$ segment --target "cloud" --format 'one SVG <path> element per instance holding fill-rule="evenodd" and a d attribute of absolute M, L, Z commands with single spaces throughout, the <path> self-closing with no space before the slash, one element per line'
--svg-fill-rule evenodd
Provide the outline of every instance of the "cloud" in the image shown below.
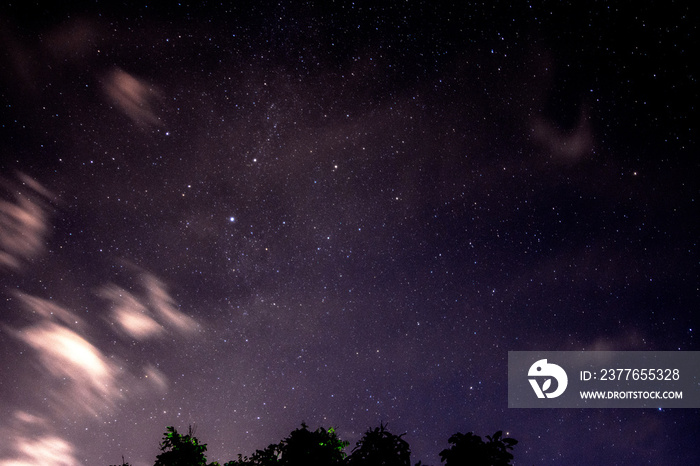
<path fill-rule="evenodd" d="M 116 310 L 115 311 L 115 317 L 124 330 L 135 338 L 137 339 L 141 339 L 162 333 L 162 328 L 158 323 L 148 316 L 135 310 L 127 308 L 121 308 Z"/>
<path fill-rule="evenodd" d="M 144 81 L 139 79 L 120 69 L 116 69 L 107 76 L 104 89 L 106 93 L 115 103 L 119 109 L 138 125 L 142 127 L 157 126 L 161 125 L 161 120 L 156 114 L 152 106 L 152 102 L 160 97 L 160 93 Z"/>
<path fill-rule="evenodd" d="M 78 465 L 79 461 L 75 458 L 73 445 L 57 436 L 50 435 L 36 438 L 28 438 L 22 437 L 14 440 L 17 444 L 16 449 L 16 455 L 14 459 L 0 460 L 0 466 L 69 466 Z"/>
<path fill-rule="evenodd" d="M 182 334 L 190 334 L 196 332 L 199 327 L 198 323 L 193 319 L 177 309 L 176 303 L 168 293 L 163 283 L 157 278 L 147 273 L 143 278 L 143 282 L 147 292 L 150 304 L 159 316 L 164 322 L 172 325 L 178 331 Z"/>
<path fill-rule="evenodd" d="M 103 419 L 136 401 L 140 403 L 152 396 L 160 396 L 169 389 L 169 380 L 156 364 L 146 361 L 138 366 L 103 352 L 89 337 L 99 329 L 86 319 L 82 319 L 69 309 L 55 302 L 16 291 L 13 295 L 21 302 L 31 323 L 21 328 L 7 329 L 17 342 L 30 348 L 22 366 L 23 370 L 36 370 L 35 394 L 48 402 L 41 405 L 48 410 L 45 417 L 19 410 L 12 416 L 0 420 L 0 437 L 10 440 L 0 445 L 0 466 L 50 465 L 69 466 L 78 465 L 79 447 L 65 440 L 55 426 L 54 420 L 60 419 L 86 422 Z M 115 325 L 110 327 L 138 340 L 160 337 L 169 331 L 182 336 L 198 331 L 199 323 L 183 313 L 162 282 L 152 274 L 141 273 L 136 292 L 131 293 L 111 283 L 98 289 L 98 295 L 108 300 L 111 306 L 107 308 L 107 321 Z"/>
<path fill-rule="evenodd" d="M 144 369 L 144 377 L 149 383 L 152 387 L 161 392 L 166 391 L 168 387 L 168 380 L 166 376 L 162 372 L 152 365 L 148 364 Z"/>
<path fill-rule="evenodd" d="M 539 117 L 533 119 L 532 126 L 532 132 L 533 140 L 539 144 L 555 158 L 563 161 L 574 162 L 591 152 L 593 148 L 593 135 L 588 115 L 586 111 L 582 111 L 579 117 L 576 127 L 569 131 L 565 131 L 557 127 L 551 122 Z"/>
<path fill-rule="evenodd" d="M 31 313 L 48 320 L 56 320 L 70 326 L 83 326 L 82 320 L 73 313 L 63 308 L 54 302 L 46 300 L 20 292 L 14 292 L 14 296 L 20 300 Z"/>
<path fill-rule="evenodd" d="M 75 19 L 66 21 L 53 28 L 48 30 L 42 34 L 42 45 L 51 55 L 57 62 L 66 61 L 79 63 L 94 53 L 97 49 L 98 43 L 102 41 L 101 36 L 101 32 L 97 24 L 93 21 L 85 17 L 80 17 Z"/>
<path fill-rule="evenodd" d="M 116 324 L 127 334 L 137 340 L 143 340 L 158 336 L 164 332 L 163 327 L 152 318 L 146 306 L 139 301 L 137 297 L 120 287 L 111 284 L 101 288 L 98 292 L 99 296 L 111 301 L 113 307 L 111 317 Z"/>
<path fill-rule="evenodd" d="M 116 285 L 112 284 L 101 287 L 97 295 L 110 301 L 112 306 L 109 322 L 114 323 L 124 332 L 134 339 L 143 340 L 162 336 L 166 330 L 172 330 L 183 335 L 193 334 L 200 326 L 195 320 L 178 310 L 177 304 L 167 291 L 164 284 L 157 278 L 149 274 L 144 274 L 141 279 L 145 293 L 139 297 Z"/>
<path fill-rule="evenodd" d="M 51 431 L 49 422 L 44 418 L 19 410 L 14 413 L 10 421 L 10 426 L 0 429 L 0 434 L 5 441 L 0 447 L 2 454 L 0 458 L 0 466 L 76 466 L 80 464 L 73 445 Z"/>
<path fill-rule="evenodd" d="M 66 390 L 53 391 L 52 394 L 62 407 L 66 407 L 69 411 L 82 410 L 90 414 L 96 415 L 105 410 L 110 410 L 122 396 L 116 382 L 121 371 L 118 366 L 87 340 L 66 326 L 45 320 L 43 322 L 16 332 L 17 337 L 37 352 L 42 367 L 57 380 L 69 382 Z"/>
<path fill-rule="evenodd" d="M 53 195 L 39 183 L 23 174 L 19 174 L 21 185 L 15 186 L 5 183 L 9 191 L 13 192 L 13 200 L 0 200 L 0 267 L 18 270 L 22 268 L 24 264 L 40 256 L 45 250 L 46 239 L 49 231 L 49 215 L 47 199 L 53 199 Z"/>

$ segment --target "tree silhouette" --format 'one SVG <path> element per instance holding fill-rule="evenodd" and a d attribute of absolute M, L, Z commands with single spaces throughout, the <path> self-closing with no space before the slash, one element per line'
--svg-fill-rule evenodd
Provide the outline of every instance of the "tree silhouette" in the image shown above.
<path fill-rule="evenodd" d="M 300 428 L 296 429 L 285 439 L 280 444 L 280 459 L 279 464 L 283 466 L 298 466 L 319 465 L 328 466 L 341 465 L 345 463 L 346 454 L 342 451 L 350 442 L 340 440 L 333 428 L 325 429 L 320 427 L 315 431 L 310 431 L 304 422 Z"/>
<path fill-rule="evenodd" d="M 449 442 L 453 446 L 440 452 L 441 461 L 445 462 L 445 466 L 509 466 L 513 456 L 508 450 L 512 450 L 514 445 L 518 443 L 517 440 L 510 438 L 502 438 L 502 431 L 498 431 L 492 437 L 487 436 L 488 442 L 484 442 L 480 437 L 470 432 L 466 434 L 459 433 L 455 434 L 449 438 Z"/>
<path fill-rule="evenodd" d="M 369 429 L 358 442 L 348 459 L 349 466 L 410 466 L 410 449 L 408 443 L 401 438 L 405 434 L 395 435 L 389 432 L 384 424 L 380 423 L 380 426 L 374 429 Z"/>
<path fill-rule="evenodd" d="M 164 435 L 163 440 L 160 446 L 162 453 L 158 455 L 154 466 L 207 466 L 206 459 L 204 454 L 207 448 L 205 444 L 200 444 L 197 438 L 193 436 L 193 431 L 190 425 L 187 435 L 179 434 L 173 426 L 169 426 Z"/>
<path fill-rule="evenodd" d="M 369 429 L 357 443 L 349 457 L 342 451 L 350 443 L 340 439 L 333 428 L 325 429 L 321 427 L 311 432 L 303 421 L 301 427 L 292 431 L 288 437 L 276 444 L 271 444 L 263 450 L 258 450 L 250 457 L 245 457 L 239 454 L 238 459 L 224 463 L 223 466 L 410 466 L 410 446 L 402 437 L 406 434 L 396 435 L 389 432 L 382 422 L 378 428 Z M 443 450 L 439 455 L 445 466 L 510 466 L 513 455 L 509 452 L 517 442 L 514 438 L 502 438 L 502 431 L 498 431 L 492 436 L 486 436 L 488 442 L 484 442 L 480 437 L 470 432 L 466 434 L 458 433 L 449 438 L 450 448 Z M 168 426 L 160 446 L 161 452 L 156 459 L 155 466 L 222 466 L 217 462 L 207 463 L 205 455 L 207 446 L 194 437 L 193 430 L 190 425 L 187 435 L 180 434 L 174 427 Z M 122 458 L 122 466 L 131 466 Z M 416 466 L 422 466 L 420 461 Z"/>
<path fill-rule="evenodd" d="M 278 444 L 272 444 L 263 450 L 257 450 L 250 458 L 239 455 L 238 460 L 225 463 L 224 466 L 308 466 L 312 465 L 327 466 L 345 465 L 346 455 L 342 451 L 349 443 L 339 439 L 333 428 L 325 429 L 320 427 L 315 431 L 310 431 L 305 423 L 302 423 L 301 428 L 296 429 L 285 439 Z"/>
<path fill-rule="evenodd" d="M 280 448 L 280 444 L 272 444 L 262 450 L 258 450 L 249 458 L 239 454 L 237 460 L 225 463 L 224 466 L 268 466 L 279 465 Z"/>

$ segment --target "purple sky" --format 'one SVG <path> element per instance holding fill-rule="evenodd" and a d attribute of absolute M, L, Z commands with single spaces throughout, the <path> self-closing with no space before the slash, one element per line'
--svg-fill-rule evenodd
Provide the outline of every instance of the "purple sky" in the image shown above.
<path fill-rule="evenodd" d="M 697 14 L 690 6 L 670 5 L 615 7 L 605 1 L 572 7 L 555 2 L 475 5 L 463 2 L 316 2 L 238 2 L 234 8 L 182 5 L 165 8 L 100 5 L 57 7 L 48 2 L 36 7 L 1 6 L 0 59 L 0 299 L 0 438 L 0 465 L 104 465 L 120 463 L 122 454 L 133 466 L 153 465 L 164 427 L 196 425 L 196 437 L 209 445 L 208 460 L 227 461 L 277 442 L 305 421 L 311 428 L 332 426 L 353 445 L 367 428 L 383 423 L 410 443 L 413 461 L 436 465 L 450 435 L 470 431 L 485 437 L 500 429 L 520 441 L 514 451 L 515 465 L 697 464 L 698 410 L 531 410 L 507 408 L 507 353 L 516 350 L 697 350 L 698 271 L 697 54 Z"/>

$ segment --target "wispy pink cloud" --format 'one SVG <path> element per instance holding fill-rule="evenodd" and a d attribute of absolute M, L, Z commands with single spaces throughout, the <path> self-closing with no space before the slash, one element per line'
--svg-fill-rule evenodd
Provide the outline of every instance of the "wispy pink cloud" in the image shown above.
<path fill-rule="evenodd" d="M 18 270 L 22 268 L 24 264 L 42 255 L 46 248 L 46 241 L 49 231 L 49 199 L 55 197 L 39 183 L 24 174 L 18 175 L 22 184 L 5 183 L 12 200 L 0 199 L 0 267 Z"/>

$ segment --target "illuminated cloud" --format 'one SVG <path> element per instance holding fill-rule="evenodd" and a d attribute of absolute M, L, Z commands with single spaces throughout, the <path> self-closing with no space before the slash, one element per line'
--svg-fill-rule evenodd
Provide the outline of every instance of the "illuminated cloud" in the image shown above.
<path fill-rule="evenodd" d="M 156 115 L 151 103 L 159 97 L 159 93 L 151 86 L 145 82 L 120 69 L 116 69 L 107 76 L 105 86 L 105 91 L 109 97 L 113 100 L 120 110 L 138 125 L 142 127 L 157 126 L 161 124 L 161 119 Z"/>
<path fill-rule="evenodd" d="M 150 275 L 145 275 L 143 279 L 148 296 L 150 305 L 159 316 L 164 323 L 174 326 L 176 330 L 183 334 L 189 334 L 193 333 L 198 329 L 198 325 L 195 320 L 178 310 L 176 303 L 166 290 L 164 284 L 154 276 Z"/>
<path fill-rule="evenodd" d="M 46 426 L 46 420 L 40 417 L 27 412 L 19 410 L 14 413 L 14 418 L 21 423 L 28 425 L 37 426 Z"/>
<path fill-rule="evenodd" d="M 144 369 L 144 378 L 152 387 L 161 392 L 167 391 L 168 386 L 168 380 L 166 376 L 162 372 L 152 365 L 148 364 Z"/>
<path fill-rule="evenodd" d="M 19 438 L 14 440 L 17 442 L 16 451 L 16 458 L 5 460 L 0 460 L 0 466 L 69 466 L 78 465 L 79 461 L 75 458 L 73 445 L 56 436 L 44 436 L 36 438 Z"/>
<path fill-rule="evenodd" d="M 115 318 L 125 331 L 137 339 L 144 339 L 162 332 L 162 328 L 158 323 L 148 316 L 138 311 L 127 308 L 121 308 L 114 311 Z"/>
<path fill-rule="evenodd" d="M 87 338 L 95 329 L 67 309 L 54 302 L 19 292 L 13 295 L 26 307 L 28 316 L 36 323 L 17 330 L 9 330 L 17 339 L 30 347 L 36 353 L 35 366 L 46 376 L 38 386 L 42 387 L 54 413 L 66 417 L 82 417 L 86 415 L 99 418 L 106 414 L 114 412 L 121 401 L 168 391 L 168 377 L 153 364 L 147 362 L 143 367 L 140 377 L 135 376 L 134 368 L 104 353 Z M 112 323 L 122 332 L 137 340 L 159 337 L 169 329 L 184 334 L 196 331 L 198 324 L 192 319 L 179 311 L 175 302 L 158 279 L 150 275 L 142 276 L 143 292 L 135 295 L 113 284 L 100 288 L 98 295 L 110 301 L 112 306 L 107 321 Z M 38 450 L 53 445 L 57 451 L 62 451 L 57 438 L 50 435 L 38 436 L 35 429 L 30 439 L 24 443 Z M 42 419 L 20 411 L 15 418 L 27 425 L 34 425 Z M 8 456 L 0 449 L 0 458 Z M 23 453 L 13 457 L 24 458 Z"/>
<path fill-rule="evenodd" d="M 164 330 L 162 326 L 151 317 L 147 308 L 133 295 L 127 291 L 115 285 L 107 285 L 98 292 L 98 295 L 110 301 L 113 307 L 111 317 L 116 324 L 125 332 L 130 336 L 138 340 L 143 340 L 160 335 Z"/>
<path fill-rule="evenodd" d="M 50 424 L 46 419 L 29 413 L 25 411 L 17 410 L 9 420 L 9 425 L 0 429 L 0 435 L 5 441 L 0 447 L 0 466 L 76 466 L 80 463 L 76 456 L 75 447 L 64 439 L 51 432 Z"/>
<path fill-rule="evenodd" d="M 42 366 L 55 378 L 70 382 L 69 390 L 53 393 L 61 404 L 72 409 L 82 409 L 92 414 L 97 414 L 106 408 L 110 409 L 121 396 L 116 384 L 120 369 L 89 342 L 71 329 L 49 321 L 44 322 L 17 332 L 18 337 L 37 352 Z"/>
<path fill-rule="evenodd" d="M 51 193 L 38 183 L 25 175 L 19 174 L 21 186 L 8 188 L 13 192 L 14 201 L 0 200 L 0 267 L 18 270 L 22 268 L 23 264 L 40 256 L 45 250 L 46 239 L 49 231 L 49 219 L 47 198 L 52 198 Z"/>
<path fill-rule="evenodd" d="M 149 274 L 143 274 L 142 279 L 142 284 L 145 290 L 143 295 L 135 295 L 116 285 L 112 284 L 102 287 L 97 294 L 101 297 L 111 302 L 112 310 L 108 321 L 117 325 L 119 329 L 135 339 L 142 340 L 159 337 L 167 330 L 172 330 L 183 335 L 194 333 L 200 326 L 195 320 L 178 310 L 177 304 L 167 291 L 163 283 L 157 278 Z"/>

